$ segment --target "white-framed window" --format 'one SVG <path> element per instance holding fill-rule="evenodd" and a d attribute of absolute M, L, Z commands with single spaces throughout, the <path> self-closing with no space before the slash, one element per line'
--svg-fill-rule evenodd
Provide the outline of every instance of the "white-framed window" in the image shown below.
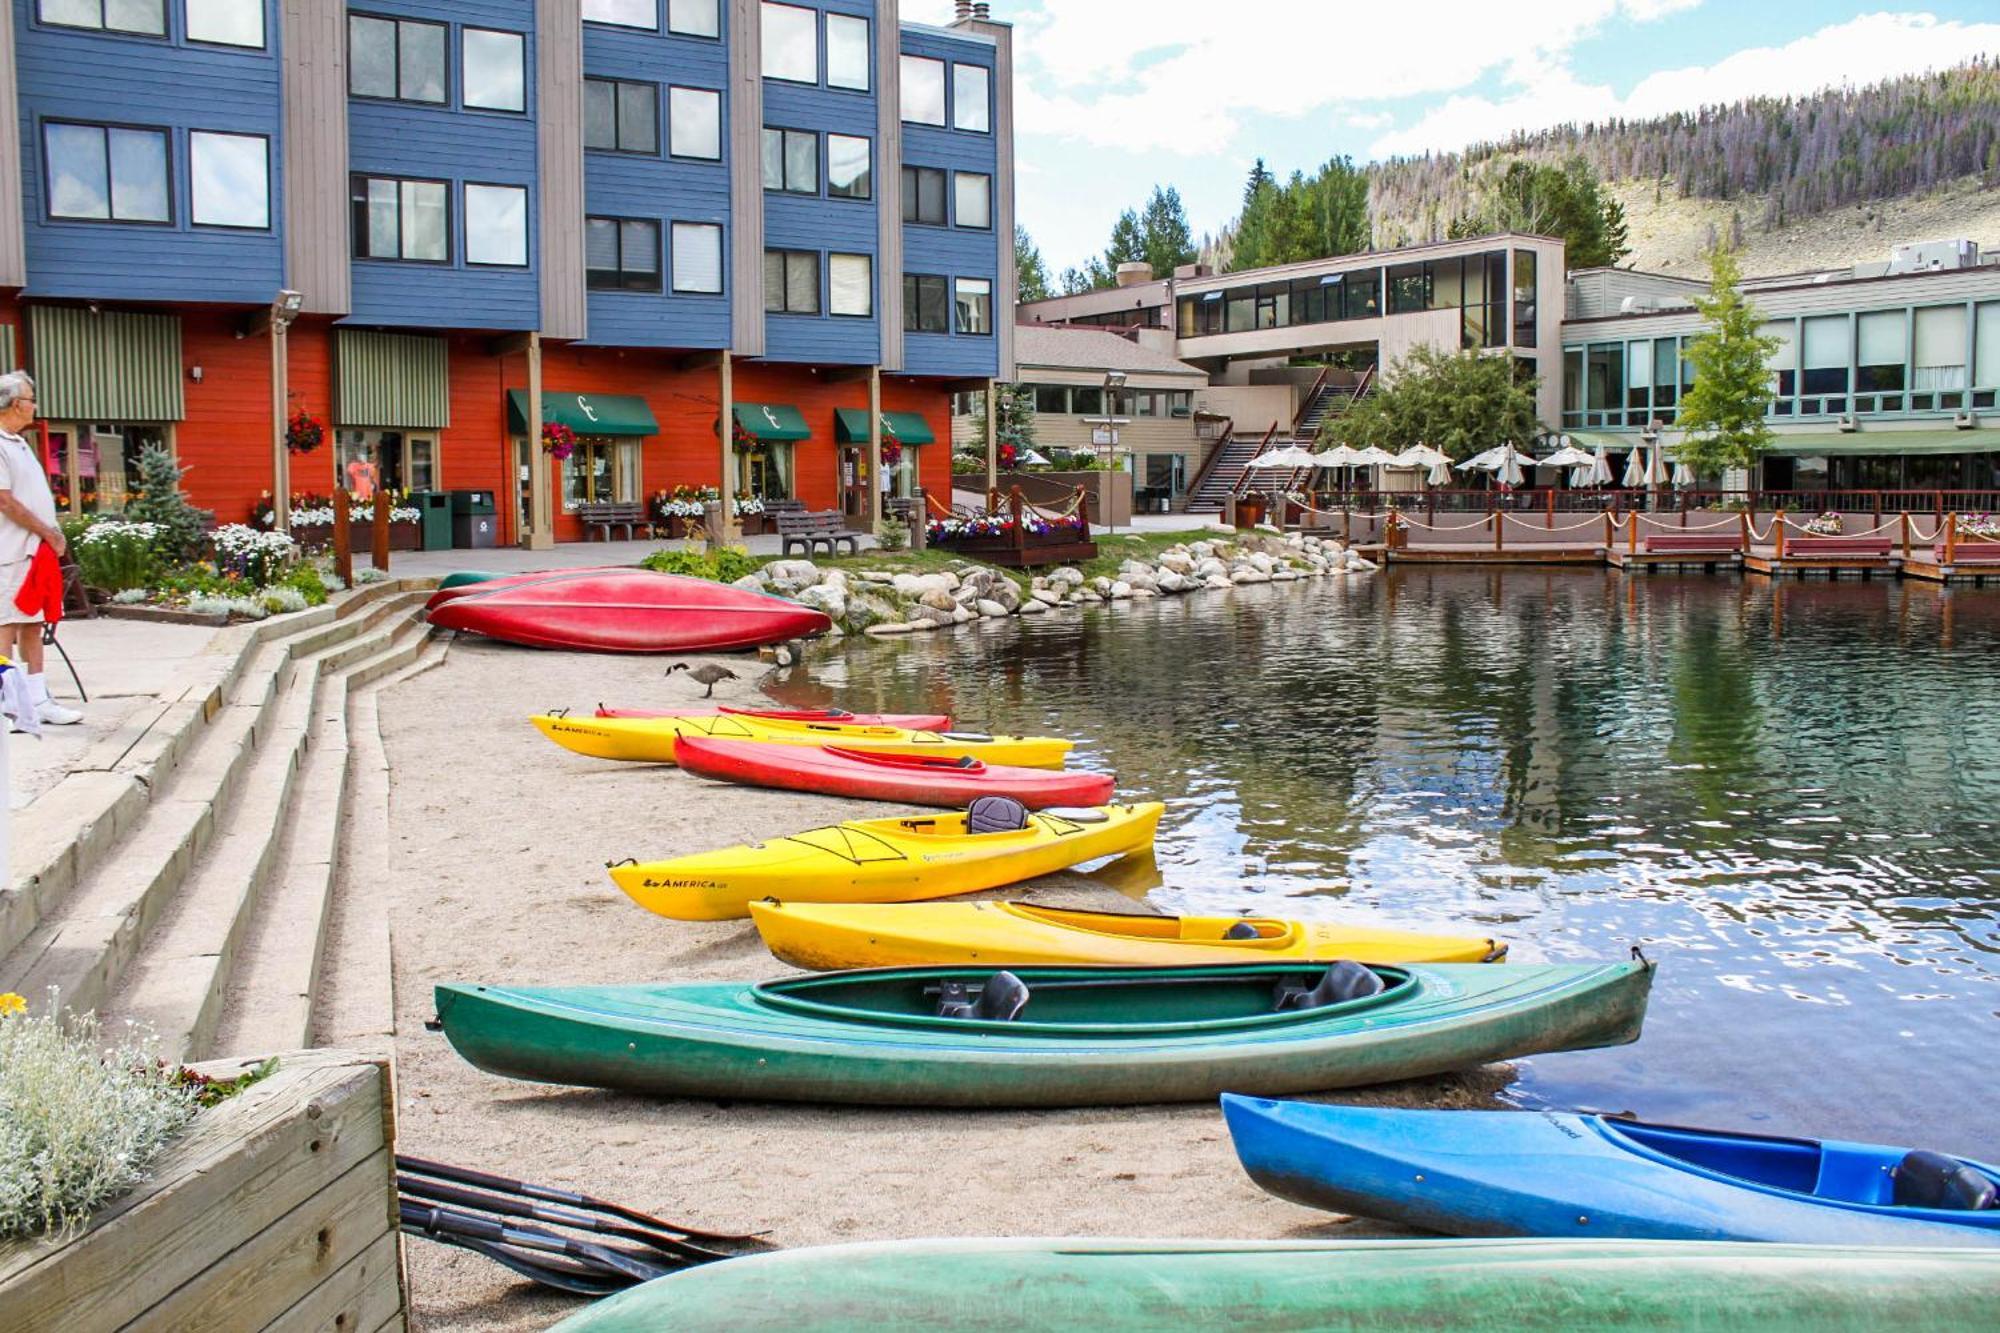
<path fill-rule="evenodd" d="M 943 127 L 946 123 L 945 112 L 945 61 L 904 54 L 900 59 L 901 119 L 906 122 Z"/>
<path fill-rule="evenodd" d="M 825 17 L 826 53 L 826 82 L 829 87 L 865 91 L 870 89 L 870 21 L 864 17 L 828 12 Z"/>
<path fill-rule="evenodd" d="M 106 126 L 49 121 L 43 127 L 48 215 L 53 218 L 131 223 L 170 223 L 172 219 L 167 132 L 159 129 Z"/>
<path fill-rule="evenodd" d="M 712 223 L 674 222 L 671 229 L 673 288 L 677 293 L 718 294 L 723 291 L 723 250 L 721 225 Z"/>
<path fill-rule="evenodd" d="M 581 15 L 583 21 L 630 28 L 658 30 L 658 0 L 582 0 Z"/>
<path fill-rule="evenodd" d="M 871 142 L 868 138 L 829 133 L 827 137 L 827 193 L 830 197 L 863 200 L 872 198 Z"/>
<path fill-rule="evenodd" d="M 796 82 L 817 84 L 819 80 L 818 33 L 818 10 L 764 0 L 761 7 L 762 71 L 764 77 Z"/>
<path fill-rule="evenodd" d="M 667 0 L 667 24 L 670 32 L 680 35 L 714 38 L 719 37 L 719 0 Z"/>
<path fill-rule="evenodd" d="M 819 187 L 818 136 L 816 132 L 767 127 L 763 128 L 761 145 L 762 183 L 766 190 L 803 194 L 817 194 Z"/>
<path fill-rule="evenodd" d="M 352 176 L 353 241 L 357 258 L 439 263 L 449 262 L 450 208 L 448 182 L 435 180 L 359 175 Z"/>
<path fill-rule="evenodd" d="M 953 125 L 955 129 L 985 133 L 991 131 L 990 90 L 990 72 L 985 66 L 955 63 L 953 67 Z"/>
<path fill-rule="evenodd" d="M 43 24 L 164 37 L 166 33 L 164 0 L 39 0 L 38 18 Z"/>
<path fill-rule="evenodd" d="M 375 466 L 378 488 L 383 491 L 400 491 L 406 489 L 436 489 L 439 483 L 437 442 L 433 435 L 391 430 L 342 428 L 335 431 L 335 446 L 333 452 L 335 486 L 348 486 L 348 465 L 353 462 L 367 462 Z"/>
<path fill-rule="evenodd" d="M 674 86 L 669 88 L 669 152 L 671 156 L 709 160 L 720 160 L 721 94 L 714 90 Z"/>
<path fill-rule="evenodd" d="M 200 225 L 263 230 L 270 228 L 268 140 L 263 136 L 203 131 L 189 132 L 191 222 Z"/>
<path fill-rule="evenodd" d="M 829 253 L 827 257 L 828 279 L 828 311 L 833 316 L 872 317 L 872 256 L 865 254 Z"/>
<path fill-rule="evenodd" d="M 658 85 L 649 83 L 593 78 L 584 79 L 584 144 L 587 149 L 650 155 L 658 155 L 659 147 Z"/>
<path fill-rule="evenodd" d="M 516 112 L 526 111 L 525 37 L 517 32 L 466 27 L 461 30 L 463 103 L 468 108 Z"/>
<path fill-rule="evenodd" d="M 989 335 L 993 332 L 991 280 L 960 277 L 955 280 L 954 300 L 956 332 L 962 334 Z"/>
<path fill-rule="evenodd" d="M 265 20 L 263 0 L 185 0 L 186 34 L 188 41 L 258 49 L 265 47 Z"/>
<path fill-rule="evenodd" d="M 987 174 L 959 172 L 954 174 L 954 200 L 956 225 L 962 228 L 992 229 L 991 203 L 991 177 Z"/>
<path fill-rule="evenodd" d="M 765 250 L 764 262 L 765 310 L 770 313 L 815 314 L 820 312 L 819 286 L 820 256 L 817 251 Z"/>
<path fill-rule="evenodd" d="M 586 218 L 586 287 L 591 290 L 619 290 L 655 293 L 661 291 L 661 271 L 659 223 L 653 220 L 593 216 Z"/>
<path fill-rule="evenodd" d="M 528 262 L 528 191 L 524 186 L 467 183 L 464 188 L 465 257 L 467 264 L 508 267 L 525 267 Z"/>
<path fill-rule="evenodd" d="M 349 89 L 350 95 L 440 105 L 447 101 L 448 77 L 447 69 L 446 24 L 349 14 Z"/>

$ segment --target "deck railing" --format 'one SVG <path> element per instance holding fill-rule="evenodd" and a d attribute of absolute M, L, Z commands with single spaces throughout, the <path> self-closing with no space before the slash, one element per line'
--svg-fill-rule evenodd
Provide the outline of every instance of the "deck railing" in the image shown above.
<path fill-rule="evenodd" d="M 1833 512 L 1880 515 L 2000 514 L 2000 490 L 1785 490 L 1678 490 L 1670 488 L 1574 488 L 1524 487 L 1507 490 L 1496 488 L 1435 488 L 1416 491 L 1312 490 L 1313 507 L 1324 510 L 1376 510 L 1391 506 L 1408 512 L 1451 513 L 1514 513 L 1677 512 L 1745 510 L 1754 515 L 1783 511 L 1794 515 Z"/>

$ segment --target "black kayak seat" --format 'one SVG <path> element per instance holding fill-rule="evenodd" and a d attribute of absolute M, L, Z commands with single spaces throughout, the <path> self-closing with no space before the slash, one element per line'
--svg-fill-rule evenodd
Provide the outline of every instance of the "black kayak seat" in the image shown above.
<path fill-rule="evenodd" d="M 1357 963 L 1343 960 L 1333 963 L 1315 985 L 1309 988 L 1281 978 L 1274 991 L 1274 1012 L 1286 1012 L 1313 1009 L 1369 997 L 1381 993 L 1387 986 L 1377 973 Z"/>
<path fill-rule="evenodd" d="M 977 767 L 980 762 L 975 756 L 969 754 L 961 756 L 953 762 L 952 766 L 961 769 L 971 769 Z"/>
<path fill-rule="evenodd" d="M 1029 987 L 1011 971 L 1001 970 L 987 979 L 975 999 L 971 999 L 968 984 L 961 982 L 945 982 L 940 989 L 940 1001 L 937 1011 L 939 1017 L 969 1019 L 981 1021 L 1010 1022 L 1017 1018 L 1031 997 Z"/>
<path fill-rule="evenodd" d="M 966 830 L 969 835 L 1019 831 L 1028 827 L 1028 811 L 1023 803 L 1012 797 L 993 795 L 976 798 L 968 808 Z"/>
<path fill-rule="evenodd" d="M 1250 940 L 1259 938 L 1259 933 L 1256 927 L 1247 921 L 1240 921 L 1231 925 L 1223 935 L 1223 939 L 1233 941 Z"/>
<path fill-rule="evenodd" d="M 1978 1211 L 2000 1208 L 2000 1189 L 1981 1171 L 1949 1155 L 1923 1150 L 1914 1150 L 1905 1155 L 1892 1173 L 1894 1206 L 1959 1211 Z"/>

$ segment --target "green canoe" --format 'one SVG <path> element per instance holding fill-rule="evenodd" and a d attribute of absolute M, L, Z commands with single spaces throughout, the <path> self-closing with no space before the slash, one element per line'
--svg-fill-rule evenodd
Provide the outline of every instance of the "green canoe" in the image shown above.
<path fill-rule="evenodd" d="M 601 1302 L 559 1324 L 552 1333 L 689 1333 L 694 1330 L 891 1333 L 900 1330 L 1206 1329 L 1311 1330 L 1521 1330 L 1666 1329 L 1814 1333 L 1988 1327 L 2000 1295 L 2000 1253 L 1707 1242 L 1581 1242 L 1565 1239 L 1292 1242 L 1057 1240 L 947 1240 L 838 1245 L 733 1259 L 653 1281 Z"/>
<path fill-rule="evenodd" d="M 440 581 L 438 587 L 440 591 L 468 585 L 506 578 L 511 576 L 492 572 L 478 571 L 459 571 L 444 576 Z"/>
<path fill-rule="evenodd" d="M 441 985 L 434 994 L 444 1033 L 462 1056 L 483 1070 L 516 1078 L 676 1096 L 910 1105 L 1070 1106 L 1212 1099 L 1224 1091 L 1273 1095 L 1394 1081 L 1535 1053 L 1627 1043 L 1639 1035 L 1651 979 L 1650 963 L 1591 965 L 1421 965 L 1317 969 L 1293 963 L 1142 969 L 1107 967 L 930 967 L 842 972 L 759 983 L 553 988 Z M 1014 1018 L 982 1017 L 1007 990 L 1025 983 L 1027 999 Z M 1279 996 L 1325 983 L 1309 1008 Z M 953 997 L 971 1002 L 967 1016 L 939 1016 Z"/>

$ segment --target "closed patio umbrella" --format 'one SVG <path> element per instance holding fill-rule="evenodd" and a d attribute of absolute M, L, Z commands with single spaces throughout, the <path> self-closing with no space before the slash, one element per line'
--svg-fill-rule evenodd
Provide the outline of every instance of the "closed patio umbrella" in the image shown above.
<path fill-rule="evenodd" d="M 1509 447 L 1502 457 L 1496 470 L 1496 478 L 1504 487 L 1517 487 L 1522 484 L 1524 477 L 1522 467 L 1523 455 Z"/>
<path fill-rule="evenodd" d="M 1645 486 L 1648 473 L 1646 451 L 1642 448 L 1635 448 L 1628 456 L 1628 460 L 1622 476 L 1622 485 L 1627 488 L 1639 488 Z"/>
<path fill-rule="evenodd" d="M 1614 479 L 1604 446 L 1599 444 L 1593 452 L 1589 466 L 1589 474 L 1585 483 L 1592 486 L 1600 486 L 1608 484 Z"/>
<path fill-rule="evenodd" d="M 1691 489 L 1697 485 L 1698 479 L 1694 469 L 1683 460 L 1676 458 L 1673 464 L 1672 477 L 1672 485 L 1678 489 Z"/>
<path fill-rule="evenodd" d="M 1663 448 L 1655 447 L 1648 457 L 1644 483 L 1650 488 L 1662 487 L 1668 484 L 1668 470 L 1666 452 Z"/>

